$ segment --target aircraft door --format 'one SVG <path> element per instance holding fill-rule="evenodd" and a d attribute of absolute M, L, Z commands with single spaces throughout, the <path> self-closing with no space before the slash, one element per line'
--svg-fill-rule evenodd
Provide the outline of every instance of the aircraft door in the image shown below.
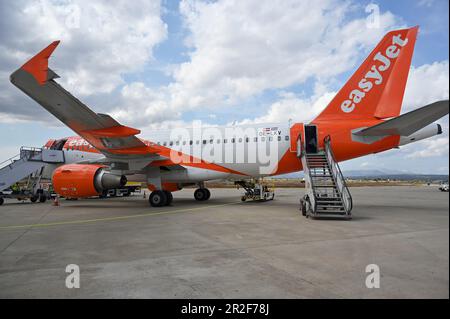
<path fill-rule="evenodd" d="M 318 151 L 318 139 L 317 126 L 315 125 L 305 125 L 304 128 L 305 145 L 305 149 L 306 153 L 317 153 Z"/>

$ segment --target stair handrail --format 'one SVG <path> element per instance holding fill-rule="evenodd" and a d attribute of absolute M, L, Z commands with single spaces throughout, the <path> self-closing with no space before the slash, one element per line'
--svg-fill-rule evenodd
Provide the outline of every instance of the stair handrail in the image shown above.
<path fill-rule="evenodd" d="M 328 134 L 324 139 L 325 149 L 328 158 L 330 162 L 331 170 L 332 174 L 336 181 L 337 186 L 339 190 L 342 195 L 342 200 L 346 214 L 350 213 L 353 207 L 353 200 L 350 192 L 346 183 L 345 178 L 334 156 L 331 146 L 331 138 Z"/>
<path fill-rule="evenodd" d="M 24 158 L 29 159 L 35 155 L 41 153 L 42 153 L 42 148 L 37 147 L 33 147 L 23 146 L 20 149 L 20 158 Z"/>
<path fill-rule="evenodd" d="M 8 162 L 9 162 L 8 165 L 12 164 L 16 158 L 19 158 L 20 154 L 17 154 L 1 162 L 0 163 L 0 168 L 4 167 L 2 166 L 7 166 L 2 164 L 4 164 Z"/>
<path fill-rule="evenodd" d="M 301 137 L 301 134 L 298 134 L 297 139 L 297 155 L 301 160 L 303 168 L 305 179 L 305 190 L 307 180 L 310 184 L 312 192 L 312 196 L 308 196 L 310 203 L 311 204 L 313 213 L 315 213 L 317 209 L 316 194 L 313 182 L 313 179 L 311 178 L 309 169 L 306 157 L 306 150 L 304 149 Z"/>

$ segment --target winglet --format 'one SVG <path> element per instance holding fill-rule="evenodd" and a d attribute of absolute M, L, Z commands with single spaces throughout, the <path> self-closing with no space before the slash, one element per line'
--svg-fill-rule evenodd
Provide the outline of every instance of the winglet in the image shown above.
<path fill-rule="evenodd" d="M 33 76 L 40 85 L 46 84 L 48 73 L 48 59 L 56 48 L 60 42 L 59 40 L 53 42 L 48 46 L 32 58 L 21 67 L 24 70 L 33 75 Z"/>

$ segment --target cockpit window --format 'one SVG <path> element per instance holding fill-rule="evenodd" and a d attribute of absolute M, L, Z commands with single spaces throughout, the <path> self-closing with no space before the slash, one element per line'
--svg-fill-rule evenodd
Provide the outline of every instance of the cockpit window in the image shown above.
<path fill-rule="evenodd" d="M 50 147 L 51 150 L 62 150 L 64 146 L 67 141 L 67 139 L 62 139 L 55 141 Z"/>

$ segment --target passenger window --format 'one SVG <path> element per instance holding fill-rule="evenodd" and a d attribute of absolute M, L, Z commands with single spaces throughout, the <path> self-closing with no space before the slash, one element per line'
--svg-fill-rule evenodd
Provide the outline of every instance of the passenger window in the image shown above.
<path fill-rule="evenodd" d="M 172 146 L 173 146 L 173 141 L 170 141 L 169 145 Z"/>
<path fill-rule="evenodd" d="M 210 139 L 210 144 L 213 144 L 213 139 Z"/>
<path fill-rule="evenodd" d="M 224 144 L 227 143 L 227 139 L 224 139 Z"/>
<path fill-rule="evenodd" d="M 286 142 L 287 141 L 289 140 L 289 136 L 286 135 L 285 138 Z"/>
<path fill-rule="evenodd" d="M 176 142 L 177 147 L 180 143 L 179 141 L 176 141 Z"/>
<path fill-rule="evenodd" d="M 203 144 L 206 144 L 207 141 L 205 140 L 203 140 Z"/>
<path fill-rule="evenodd" d="M 244 140 L 248 143 L 249 142 L 249 138 L 248 137 Z"/>
<path fill-rule="evenodd" d="M 190 140 L 189 143 L 189 145 L 193 145 L 193 140 Z"/>
<path fill-rule="evenodd" d="M 235 138 L 232 138 L 231 141 L 231 143 L 235 143 Z"/>
<path fill-rule="evenodd" d="M 163 142 L 163 146 L 167 146 L 167 142 Z"/>
<path fill-rule="evenodd" d="M 278 141 L 281 141 L 281 136 L 279 136 L 277 137 Z"/>

